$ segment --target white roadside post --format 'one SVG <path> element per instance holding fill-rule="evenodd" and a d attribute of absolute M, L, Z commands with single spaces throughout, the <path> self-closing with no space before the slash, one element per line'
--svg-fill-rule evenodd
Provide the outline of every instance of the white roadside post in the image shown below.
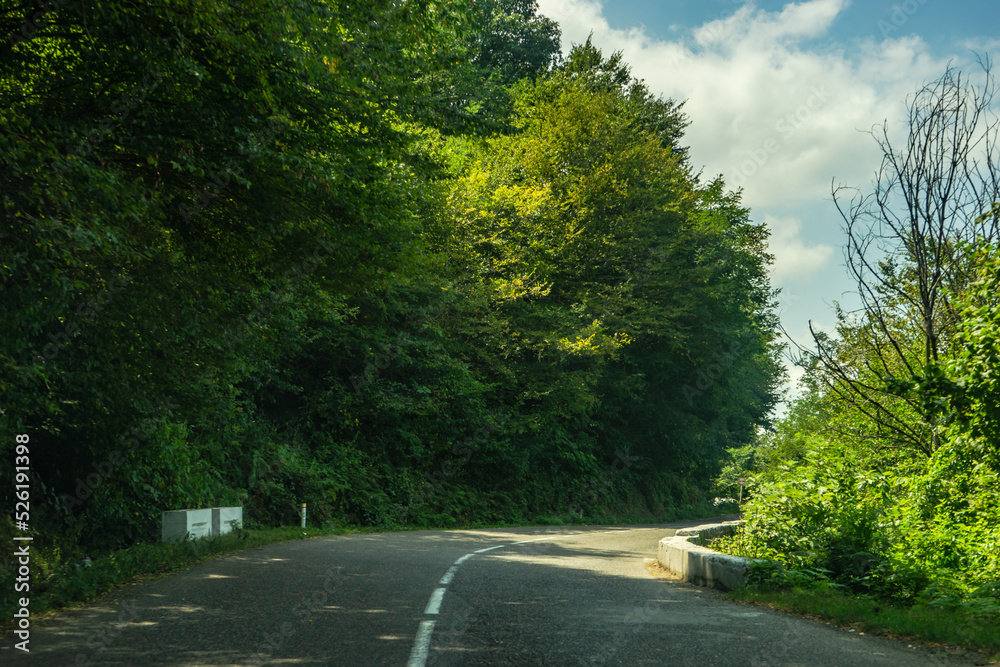
<path fill-rule="evenodd" d="M 742 502 L 742 498 L 743 488 L 745 484 L 746 481 L 744 477 L 739 477 L 738 482 L 740 487 L 739 496 L 739 503 L 741 506 Z"/>
<path fill-rule="evenodd" d="M 306 503 L 301 503 L 301 528 L 304 529 L 306 528 L 306 515 L 307 507 Z"/>

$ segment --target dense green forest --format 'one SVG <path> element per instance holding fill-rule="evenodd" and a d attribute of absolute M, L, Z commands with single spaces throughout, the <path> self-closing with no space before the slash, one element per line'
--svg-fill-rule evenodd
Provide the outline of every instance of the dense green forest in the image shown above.
<path fill-rule="evenodd" d="M 755 574 L 762 586 L 815 586 L 879 600 L 951 609 L 996 622 L 1000 617 L 1000 257 L 1000 156 L 994 80 L 987 60 L 982 71 L 967 74 L 951 68 L 909 98 L 906 132 L 887 125 L 873 135 L 884 157 L 869 190 L 834 189 L 834 200 L 844 219 L 846 267 L 857 286 L 861 307 L 851 313 L 838 308 L 835 332 L 815 331 L 812 344 L 802 346 L 803 390 L 775 429 L 756 445 L 736 450 L 723 478 L 746 474 L 754 496 L 744 509 L 747 529 L 727 546 L 730 551 L 769 559 Z"/>
<path fill-rule="evenodd" d="M 706 503 L 727 452 L 752 445 L 775 405 L 783 376 L 765 227 L 752 221 L 738 194 L 695 173 L 682 139 L 688 120 L 679 102 L 660 98 L 632 76 L 620 54 L 605 55 L 589 41 L 562 58 L 558 26 L 538 14 L 534 0 L 314 2 L 200 0 L 142 3 L 59 0 L 4 3 L 0 52 L 0 452 L 0 485 L 14 489 L 15 434 L 30 436 L 31 527 L 37 549 L 62 549 L 60 559 L 156 539 L 162 510 L 240 504 L 250 525 L 294 524 L 299 503 L 308 503 L 310 522 L 394 527 L 610 517 L 666 517 Z M 9 538 L 15 527 L 7 512 L 0 529 Z"/>

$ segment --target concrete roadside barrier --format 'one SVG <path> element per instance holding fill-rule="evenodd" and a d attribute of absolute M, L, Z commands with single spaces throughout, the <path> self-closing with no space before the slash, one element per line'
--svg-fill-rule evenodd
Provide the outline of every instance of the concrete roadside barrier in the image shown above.
<path fill-rule="evenodd" d="M 680 576 L 685 581 L 699 585 L 708 586 L 727 591 L 741 587 L 745 584 L 748 567 L 755 559 L 734 556 L 720 553 L 703 546 L 705 540 L 733 533 L 740 522 L 727 522 L 720 524 L 710 524 L 677 530 L 673 536 L 662 539 L 658 546 L 658 561 L 662 567 Z"/>
<path fill-rule="evenodd" d="M 243 509 L 240 505 L 239 507 L 220 507 L 212 508 L 212 536 L 218 536 L 226 534 L 242 526 L 243 522 Z"/>
<path fill-rule="evenodd" d="M 241 526 L 243 521 L 243 507 L 218 507 L 217 508 L 189 509 L 166 511 L 162 512 L 161 540 L 164 542 L 179 541 L 224 535 Z"/>
<path fill-rule="evenodd" d="M 180 541 L 211 536 L 212 532 L 212 509 L 190 509 L 167 511 L 163 512 L 161 538 L 163 542 Z"/>

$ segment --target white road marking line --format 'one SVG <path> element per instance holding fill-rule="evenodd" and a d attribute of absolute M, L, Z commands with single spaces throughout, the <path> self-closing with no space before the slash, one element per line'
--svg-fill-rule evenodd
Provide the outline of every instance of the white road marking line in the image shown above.
<path fill-rule="evenodd" d="M 551 535 L 544 537 L 504 544 L 478 550 L 465 555 L 456 560 L 439 582 L 439 587 L 434 590 L 424 611 L 424 615 L 438 615 L 444 595 L 460 565 L 470 559 L 475 555 L 506 547 L 565 537 L 600 534 L 612 532 L 627 532 L 631 530 L 659 530 L 659 528 L 637 528 L 631 529 Z M 431 639 L 435 620 L 430 620 L 421 621 L 407 667 L 424 667 L 429 653 Z"/>
<path fill-rule="evenodd" d="M 438 615 L 446 588 L 444 587 L 439 587 L 433 592 L 425 609 L 424 614 L 427 615 Z"/>
<path fill-rule="evenodd" d="M 501 548 L 502 548 L 509 545 L 500 545 L 492 547 L 491 547 L 478 550 L 472 553 L 477 554 L 484 553 L 490 551 Z"/>
<path fill-rule="evenodd" d="M 406 667 L 424 667 L 428 656 L 432 632 L 435 624 L 435 620 L 426 620 L 421 622 L 409 660 Z"/>
<path fill-rule="evenodd" d="M 446 586 L 451 583 L 452 580 L 459 567 L 457 564 L 453 564 L 441 579 L 439 582 L 439 586 Z"/>

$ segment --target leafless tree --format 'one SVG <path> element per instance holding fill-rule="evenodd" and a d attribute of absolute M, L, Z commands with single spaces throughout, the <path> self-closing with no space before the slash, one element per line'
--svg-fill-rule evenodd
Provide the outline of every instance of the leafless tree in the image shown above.
<path fill-rule="evenodd" d="M 941 77 L 923 87 L 907 102 L 909 132 L 904 144 L 892 140 L 888 121 L 871 133 L 882 151 L 882 160 L 869 193 L 833 185 L 833 198 L 846 226 L 845 263 L 858 288 L 862 308 L 849 327 L 864 352 L 845 357 L 843 340 L 836 346 L 814 331 L 814 344 L 830 389 L 870 419 L 883 441 L 931 454 L 937 445 L 931 421 L 933 411 L 917 392 L 903 391 L 933 376 L 940 355 L 947 355 L 958 318 L 948 295 L 960 292 L 968 279 L 969 257 L 965 244 L 997 242 L 1000 231 L 995 203 L 1000 201 L 1000 162 L 997 115 L 993 106 L 997 87 L 988 58 L 979 60 L 985 83 L 974 84 L 950 65 Z"/>

